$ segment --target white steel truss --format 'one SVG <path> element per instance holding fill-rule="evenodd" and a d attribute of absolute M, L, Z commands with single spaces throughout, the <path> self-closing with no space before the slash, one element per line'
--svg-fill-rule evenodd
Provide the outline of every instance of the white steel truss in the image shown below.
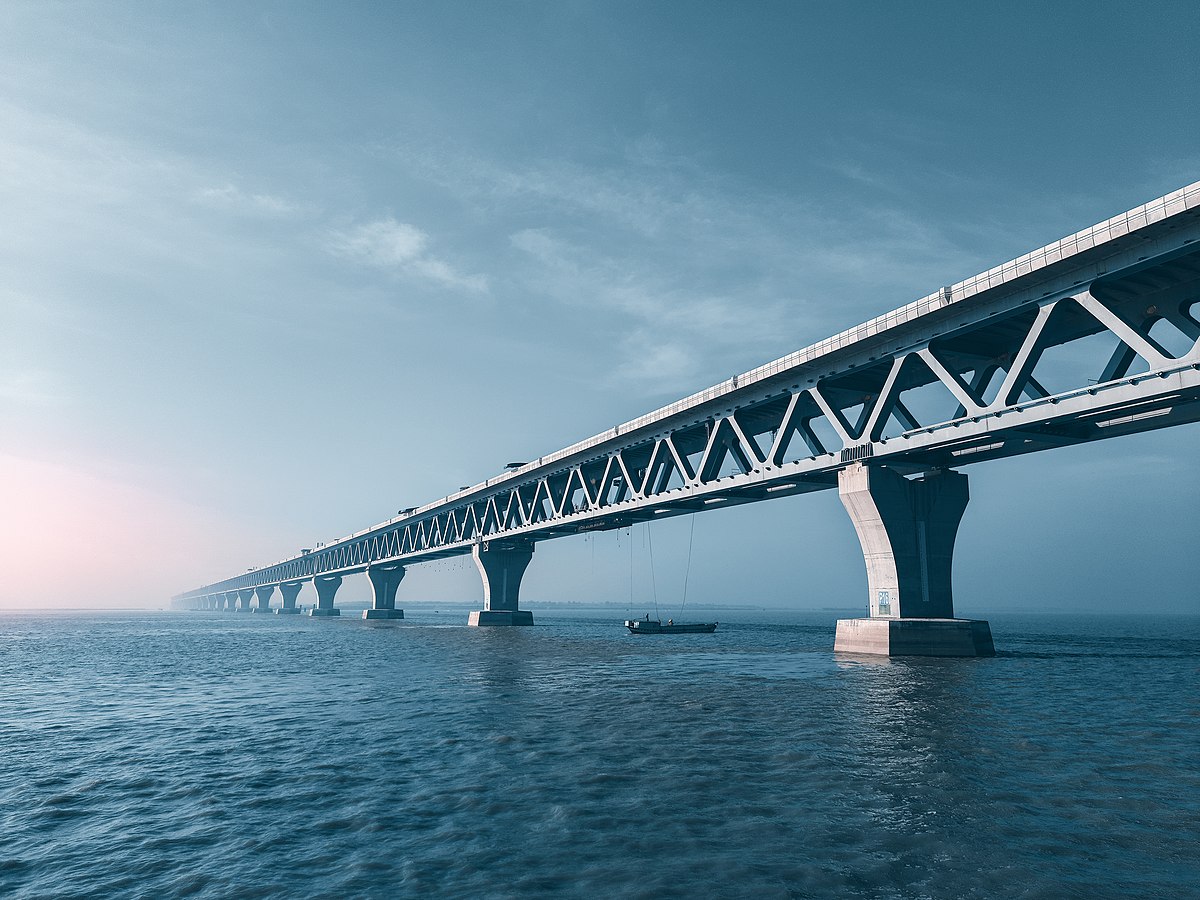
<path fill-rule="evenodd" d="M 838 469 L 867 458 L 903 472 L 928 471 L 1200 420 L 1200 187 L 1198 183 L 845 333 L 547 457 L 366 530 L 291 558 L 178 596 L 181 602 L 263 585 L 359 571 L 382 561 L 412 563 L 470 552 L 475 543 L 510 540 L 534 541 L 837 486 Z"/>

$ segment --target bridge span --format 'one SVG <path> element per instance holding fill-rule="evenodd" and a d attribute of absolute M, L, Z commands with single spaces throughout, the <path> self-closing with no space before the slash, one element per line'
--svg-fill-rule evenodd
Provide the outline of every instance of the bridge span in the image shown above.
<path fill-rule="evenodd" d="M 1195 183 L 746 373 L 342 539 L 175 596 L 175 608 L 232 609 L 267 611 L 277 587 L 283 600 L 276 613 L 294 613 L 300 588 L 312 581 L 319 596 L 312 615 L 336 615 L 335 595 L 345 575 L 366 572 L 374 594 L 367 618 L 402 618 L 395 597 L 408 565 L 471 553 L 483 581 L 483 608 L 470 616 L 471 625 L 532 624 L 532 613 L 519 607 L 520 582 L 538 541 L 819 490 L 837 489 L 856 530 L 866 562 L 869 617 L 838 622 L 835 649 L 853 652 L 973 656 L 994 652 L 988 624 L 954 617 L 951 572 L 955 536 L 969 498 L 967 464 L 1200 421 L 1200 183 Z"/>

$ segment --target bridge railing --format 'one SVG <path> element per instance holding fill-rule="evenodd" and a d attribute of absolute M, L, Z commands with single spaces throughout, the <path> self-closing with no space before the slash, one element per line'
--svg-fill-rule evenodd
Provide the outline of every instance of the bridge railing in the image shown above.
<path fill-rule="evenodd" d="M 605 444 L 619 444 L 621 439 L 735 392 L 782 375 L 895 328 L 906 325 L 945 307 L 1003 286 L 1176 215 L 1200 207 L 1200 186 L 1198 182 L 955 284 L 806 347 L 569 446 L 412 511 L 319 546 L 323 551 L 363 540 L 366 536 L 386 532 L 409 520 L 418 521 L 469 500 L 482 500 L 529 480 L 535 474 L 545 475 L 545 469 Z M 307 572 L 320 569 L 316 552 L 311 559 L 301 562 L 302 557 L 292 557 L 219 583 L 225 585 L 255 581 L 254 574 L 265 570 Z"/>

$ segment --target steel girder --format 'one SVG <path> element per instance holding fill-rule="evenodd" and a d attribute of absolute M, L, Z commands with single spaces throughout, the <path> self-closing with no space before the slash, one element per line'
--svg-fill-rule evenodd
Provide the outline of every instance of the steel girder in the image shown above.
<path fill-rule="evenodd" d="M 366 530 L 291 558 L 178 596 L 176 600 L 329 574 L 357 573 L 382 560 L 408 564 L 470 552 L 477 543 L 515 539 L 534 541 L 836 486 L 838 469 L 867 458 L 905 473 L 955 466 L 1200 420 L 1200 188 L 1198 183 L 858 327 L 533 463 Z"/>

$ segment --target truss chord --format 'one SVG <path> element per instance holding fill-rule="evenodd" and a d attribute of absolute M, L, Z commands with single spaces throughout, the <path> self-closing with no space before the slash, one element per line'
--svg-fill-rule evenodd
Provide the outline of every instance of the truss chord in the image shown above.
<path fill-rule="evenodd" d="M 597 436 L 346 538 L 316 544 L 319 550 L 261 567 L 180 595 L 178 599 L 210 597 L 307 578 L 340 577 L 382 560 L 411 562 L 467 553 L 483 539 L 539 540 L 583 531 L 628 528 L 635 522 L 835 486 L 838 470 L 858 460 L 914 472 L 948 464 L 952 454 L 970 454 L 957 464 L 1200 420 L 1200 242 L 1200 185 L 1193 185 L 1135 224 L 1089 228 L 1087 241 L 1067 239 L 976 277 Z M 1109 340 L 1089 375 L 1054 376 L 1052 347 L 1089 348 L 1086 340 L 1104 334 Z M 909 401 L 909 392 L 939 383 L 958 406 L 950 418 L 940 422 Z M 956 311 L 953 325 L 933 315 L 943 308 Z M 901 431 L 884 438 L 893 420 Z M 790 445 L 799 437 L 808 455 Z"/>

